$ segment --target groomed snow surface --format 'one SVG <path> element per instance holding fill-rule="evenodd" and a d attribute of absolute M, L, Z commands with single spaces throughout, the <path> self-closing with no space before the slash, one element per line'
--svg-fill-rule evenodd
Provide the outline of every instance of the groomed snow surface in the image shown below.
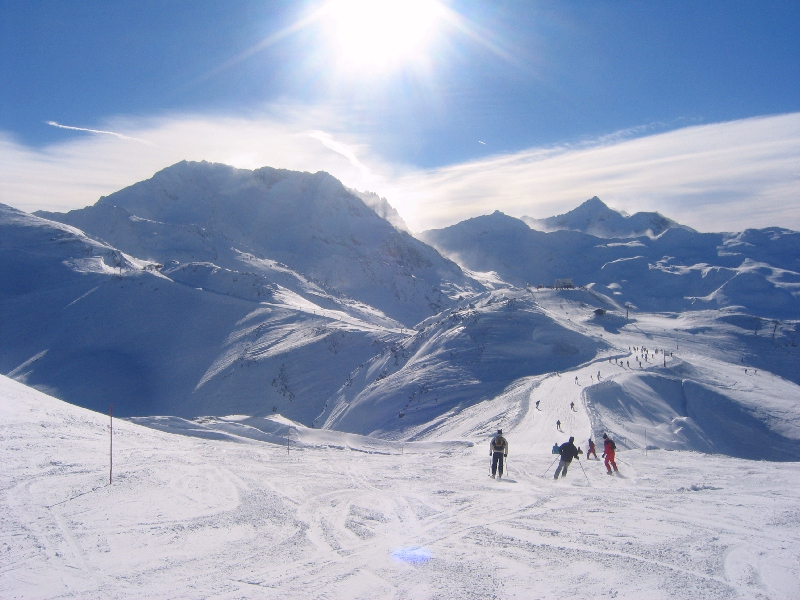
<path fill-rule="evenodd" d="M 486 435 L 458 441 L 395 442 L 297 426 L 279 416 L 254 423 L 243 417 L 195 422 L 167 419 L 160 425 L 178 435 L 119 420 L 114 420 L 114 480 L 109 486 L 109 417 L 56 400 L 8 378 L 0 377 L 1 440 L 0 598 L 411 598 L 797 598 L 800 572 L 800 468 L 797 463 L 755 461 L 683 451 L 619 451 L 620 476 L 607 476 L 601 462 L 586 459 L 572 466 L 566 479 L 552 480 L 551 456 L 542 449 L 572 433 L 583 447 L 591 424 L 582 404 L 569 412 L 564 386 L 576 384 L 565 375 L 529 381 L 496 402 L 521 405 L 509 437 L 509 472 L 501 482 L 488 477 L 489 455 Z M 572 412 L 562 419 L 565 434 L 555 434 L 552 417 Z"/>

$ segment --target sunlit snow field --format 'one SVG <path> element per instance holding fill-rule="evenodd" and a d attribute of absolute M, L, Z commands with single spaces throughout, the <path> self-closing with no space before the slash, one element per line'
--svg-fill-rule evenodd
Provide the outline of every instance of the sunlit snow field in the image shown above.
<path fill-rule="evenodd" d="M 289 447 L 222 432 L 218 439 L 171 434 L 115 419 L 113 485 L 108 485 L 109 418 L 51 398 L 6 378 L 0 378 L 2 486 L 0 596 L 10 598 L 122 597 L 191 598 L 797 598 L 800 573 L 800 467 L 797 463 L 752 461 L 681 451 L 622 451 L 617 455 L 623 477 L 607 476 L 600 461 L 574 463 L 566 479 L 552 481 L 551 457 L 542 448 L 563 437 L 540 411 L 527 410 L 507 436 L 510 444 L 509 473 L 501 482 L 488 478 L 488 445 L 484 438 L 457 442 L 394 443 L 276 423 L 276 432 L 289 431 Z M 582 409 L 566 427 L 583 440 L 586 416 Z M 536 399 L 546 382 L 520 395 Z M 558 396 L 558 379 L 550 393 Z"/>

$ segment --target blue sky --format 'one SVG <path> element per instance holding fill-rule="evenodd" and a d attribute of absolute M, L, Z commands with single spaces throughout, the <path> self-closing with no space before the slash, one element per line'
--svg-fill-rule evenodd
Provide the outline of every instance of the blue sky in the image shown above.
<path fill-rule="evenodd" d="M 784 222 L 800 228 L 800 215 L 787 192 L 797 181 L 797 114 L 800 110 L 800 2 L 542 2 L 442 1 L 448 13 L 433 24 L 414 51 L 381 64 L 360 64 L 360 57 L 345 56 L 334 32 L 341 15 L 314 15 L 326 2 L 253 1 L 195 2 L 0 2 L 0 143 L 7 153 L 0 169 L 0 201 L 22 207 L 72 207 L 95 202 L 94 192 L 108 193 L 183 158 L 206 158 L 249 167 L 284 160 L 275 166 L 330 171 L 349 184 L 382 192 L 421 228 L 500 208 L 511 214 L 541 216 L 577 205 L 590 190 L 565 181 L 563 190 L 550 183 L 539 194 L 534 176 L 524 189 L 496 194 L 487 182 L 485 207 L 474 201 L 466 212 L 442 207 L 458 205 L 458 187 L 443 192 L 437 181 L 525 157 L 534 160 L 651 139 L 650 152 L 675 152 L 675 135 L 708 140 L 696 130 L 718 134 L 717 154 L 742 138 L 735 122 L 747 122 L 748 148 L 730 163 L 753 161 L 752 149 L 772 142 L 776 151 L 763 158 L 765 170 L 742 183 L 721 184 L 722 172 L 706 191 L 696 180 L 659 196 L 657 175 L 645 168 L 628 194 L 607 191 L 601 197 L 629 211 L 654 208 L 704 229 L 703 211 L 725 202 L 777 202 L 757 225 Z M 236 157 L 203 144 L 209 156 L 196 156 L 197 132 L 209 127 L 220 142 L 243 149 Z M 136 158 L 145 150 L 131 139 L 53 127 L 50 122 L 149 140 L 151 161 Z M 265 137 L 284 147 L 286 158 L 264 150 Z M 109 160 L 104 179 L 96 174 L 99 152 Z M 261 132 L 257 143 L 242 136 L 242 128 Z M 62 175 L 39 173 L 56 162 Z M 679 144 L 681 156 L 692 155 L 692 148 Z M 346 34 L 358 38 L 367 24 Z M 628 172 L 617 190 L 634 176 Z M 53 179 L 50 192 L 41 182 Z"/>

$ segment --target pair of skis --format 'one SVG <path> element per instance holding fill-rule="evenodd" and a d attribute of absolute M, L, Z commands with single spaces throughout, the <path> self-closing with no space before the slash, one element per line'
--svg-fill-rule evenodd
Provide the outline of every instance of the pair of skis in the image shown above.
<path fill-rule="evenodd" d="M 591 485 L 591 484 L 585 471 L 580 460 L 581 459 L 577 459 L 578 463 L 582 470 L 586 479 L 588 484 Z M 559 461 L 561 457 L 557 457 L 550 465 L 542 475 L 543 478 L 558 459 Z"/>

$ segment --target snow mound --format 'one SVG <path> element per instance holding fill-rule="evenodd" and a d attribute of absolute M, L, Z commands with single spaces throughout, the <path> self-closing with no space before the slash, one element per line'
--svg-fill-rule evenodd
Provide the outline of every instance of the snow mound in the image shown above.
<path fill-rule="evenodd" d="M 165 432 L 207 439 L 216 439 L 239 443 L 262 442 L 285 446 L 288 454 L 293 449 L 327 449 L 347 450 L 373 454 L 394 455 L 436 452 L 453 452 L 472 447 L 473 443 L 466 440 L 442 441 L 396 441 L 331 430 L 313 429 L 279 415 L 272 415 L 264 417 L 251 417 L 244 414 L 224 417 L 199 417 L 191 420 L 174 417 L 133 417 L 128 420 L 138 424 Z"/>

